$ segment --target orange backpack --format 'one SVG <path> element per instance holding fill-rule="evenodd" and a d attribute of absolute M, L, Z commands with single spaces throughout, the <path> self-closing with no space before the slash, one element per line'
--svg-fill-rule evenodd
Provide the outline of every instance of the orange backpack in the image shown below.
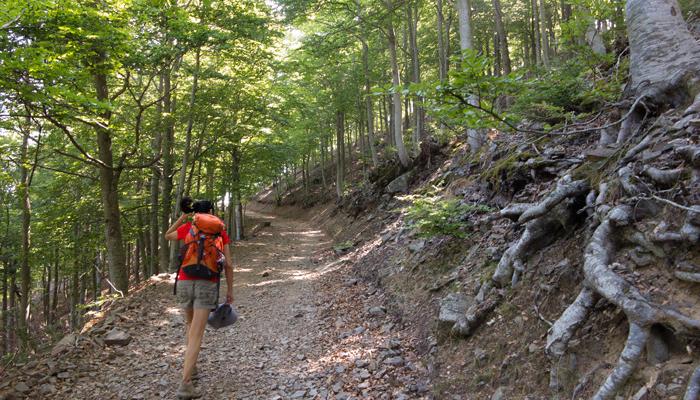
<path fill-rule="evenodd" d="M 223 250 L 223 239 L 221 235 L 225 227 L 223 221 L 214 215 L 200 213 L 202 214 L 195 214 L 191 227 L 180 249 L 180 264 L 178 270 L 182 269 L 187 275 L 200 279 L 210 279 L 219 277 L 225 261 Z"/>

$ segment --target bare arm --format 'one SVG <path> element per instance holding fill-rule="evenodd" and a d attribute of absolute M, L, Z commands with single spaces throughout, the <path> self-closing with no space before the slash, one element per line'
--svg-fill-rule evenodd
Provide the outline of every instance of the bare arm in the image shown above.
<path fill-rule="evenodd" d="M 182 214 L 169 228 L 166 232 L 164 236 L 166 240 L 169 240 L 174 241 L 178 239 L 177 236 L 177 228 L 183 224 L 188 216 L 188 214 Z"/>
<path fill-rule="evenodd" d="M 230 245 L 224 245 L 224 255 L 226 260 L 225 263 L 225 271 L 227 287 L 227 297 L 226 302 L 229 304 L 233 302 L 233 274 L 232 259 L 230 249 Z"/>

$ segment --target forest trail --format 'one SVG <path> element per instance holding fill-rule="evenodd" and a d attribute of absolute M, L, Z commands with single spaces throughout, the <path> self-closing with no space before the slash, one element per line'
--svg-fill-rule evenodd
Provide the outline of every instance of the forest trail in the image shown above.
<path fill-rule="evenodd" d="M 412 351 L 412 339 L 389 314 L 383 313 L 383 296 L 378 290 L 347 276 L 347 271 L 340 273 L 349 260 L 333 253 L 331 240 L 321 231 L 300 220 L 252 211 L 247 217 L 254 222 L 269 221 L 271 225 L 262 229 L 256 236 L 236 244 L 234 251 L 234 302 L 241 318 L 233 327 L 215 330 L 208 327 L 198 362 L 200 377 L 196 384 L 205 399 L 393 399 L 428 398 L 427 372 Z M 162 274 L 107 316 L 101 327 L 94 328 L 99 336 L 113 327 L 128 332 L 134 339 L 125 347 L 97 347 L 91 356 L 66 357 L 51 368 L 58 378 L 52 377 L 55 398 L 72 399 L 140 399 L 173 398 L 180 374 L 183 349 L 183 319 L 175 305 L 170 275 Z M 220 297 L 226 292 L 223 283 Z"/>

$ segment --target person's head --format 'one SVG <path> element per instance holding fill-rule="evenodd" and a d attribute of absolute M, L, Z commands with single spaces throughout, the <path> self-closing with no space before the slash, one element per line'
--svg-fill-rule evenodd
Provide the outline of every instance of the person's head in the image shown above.
<path fill-rule="evenodd" d="M 213 203 L 208 200 L 200 200 L 194 201 L 190 196 L 184 196 L 180 202 L 180 208 L 182 212 L 186 214 L 195 213 L 211 213 L 213 210 Z"/>
<path fill-rule="evenodd" d="M 212 202 L 208 200 L 197 200 L 197 201 L 193 203 L 193 211 L 196 213 L 212 213 L 214 207 Z"/>
<path fill-rule="evenodd" d="M 180 204 L 180 208 L 183 213 L 188 214 L 194 212 L 194 207 L 193 209 L 194 202 L 192 198 L 188 196 L 186 196 L 181 199 Z"/>

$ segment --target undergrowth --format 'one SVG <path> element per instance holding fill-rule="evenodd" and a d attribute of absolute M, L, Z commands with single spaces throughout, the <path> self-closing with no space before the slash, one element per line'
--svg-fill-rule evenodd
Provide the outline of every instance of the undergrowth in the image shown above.
<path fill-rule="evenodd" d="M 464 204 L 458 199 L 444 199 L 437 195 L 408 195 L 401 198 L 412 203 L 405 208 L 406 217 L 409 227 L 416 229 L 420 237 L 431 237 L 439 235 L 446 235 L 458 238 L 467 238 L 469 234 L 468 229 L 470 225 L 469 220 L 472 216 L 493 211 L 490 207 L 480 204 Z"/>

